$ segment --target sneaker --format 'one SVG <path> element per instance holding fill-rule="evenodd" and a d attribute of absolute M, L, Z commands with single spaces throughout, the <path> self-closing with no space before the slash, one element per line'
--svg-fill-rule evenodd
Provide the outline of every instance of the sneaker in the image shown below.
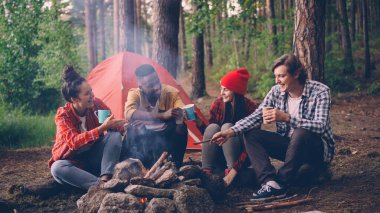
<path fill-rule="evenodd" d="M 253 199 L 250 200 L 254 200 L 256 201 L 260 200 L 273 199 L 278 199 L 282 198 L 286 196 L 286 189 L 284 188 L 277 189 L 267 184 L 265 184 L 255 193 L 253 193 Z"/>

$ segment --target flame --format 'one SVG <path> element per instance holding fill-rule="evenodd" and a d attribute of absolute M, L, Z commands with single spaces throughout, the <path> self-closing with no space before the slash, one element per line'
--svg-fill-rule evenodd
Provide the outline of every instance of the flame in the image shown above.
<path fill-rule="evenodd" d="M 140 203 L 144 204 L 147 200 L 147 198 L 145 197 L 141 197 L 143 198 L 139 198 Z"/>

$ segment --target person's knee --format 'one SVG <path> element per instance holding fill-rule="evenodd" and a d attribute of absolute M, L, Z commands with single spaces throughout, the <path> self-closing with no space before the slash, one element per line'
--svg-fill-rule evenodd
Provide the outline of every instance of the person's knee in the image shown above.
<path fill-rule="evenodd" d="M 307 140 L 311 135 L 312 137 L 312 132 L 308 130 L 302 128 L 298 128 L 294 130 L 292 135 L 291 138 L 291 144 L 298 144 L 305 143 L 309 140 Z"/>
<path fill-rule="evenodd" d="M 108 132 L 107 135 L 108 135 L 107 142 L 105 143 L 110 143 L 107 145 L 111 145 L 112 143 L 112 146 L 119 147 L 121 148 L 122 146 L 122 137 L 120 133 L 118 132 Z"/>
<path fill-rule="evenodd" d="M 213 134 L 220 131 L 221 129 L 219 125 L 214 123 L 212 123 L 208 125 L 205 130 L 205 135 L 206 133 Z"/>
<path fill-rule="evenodd" d="M 55 178 L 59 178 L 63 176 L 65 176 L 65 174 L 69 173 L 69 168 L 73 166 L 71 162 L 67 160 L 58 160 L 53 163 L 51 167 L 51 173 Z"/>
<path fill-rule="evenodd" d="M 222 125 L 221 130 L 222 131 L 226 130 L 232 127 L 234 125 L 231 123 L 226 123 Z"/>
<path fill-rule="evenodd" d="M 250 130 L 244 133 L 244 137 L 243 135 L 244 140 L 244 144 L 258 142 L 257 137 L 258 139 L 260 135 L 260 133 L 261 135 L 263 130 L 259 129 L 255 129 L 257 128 Z"/>

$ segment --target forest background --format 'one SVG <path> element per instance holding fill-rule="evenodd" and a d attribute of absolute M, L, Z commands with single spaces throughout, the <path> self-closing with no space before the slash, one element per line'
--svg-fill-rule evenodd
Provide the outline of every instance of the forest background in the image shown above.
<path fill-rule="evenodd" d="M 274 84 L 273 74 L 270 69 L 273 60 L 285 53 L 292 52 L 300 57 L 302 62 L 308 70 L 310 78 L 324 82 L 331 88 L 334 94 L 345 92 L 363 92 L 373 95 L 380 95 L 379 72 L 377 68 L 380 58 L 380 31 L 378 25 L 380 21 L 380 2 L 375 0 L 332 0 L 328 1 L 274 0 L 156 0 L 50 0 L 3 0 L 0 9 L 0 148 L 23 148 L 50 145 L 55 132 L 54 115 L 57 107 L 63 104 L 60 92 L 61 80 L 60 75 L 65 64 L 73 64 L 80 73 L 85 76 L 101 61 L 121 51 L 129 51 L 144 55 L 155 60 L 162 65 L 178 80 L 192 75 L 191 89 L 191 97 L 195 99 L 206 96 L 206 81 L 219 81 L 220 77 L 229 71 L 241 67 L 247 67 L 251 74 L 249 89 L 250 96 L 261 100 Z"/>

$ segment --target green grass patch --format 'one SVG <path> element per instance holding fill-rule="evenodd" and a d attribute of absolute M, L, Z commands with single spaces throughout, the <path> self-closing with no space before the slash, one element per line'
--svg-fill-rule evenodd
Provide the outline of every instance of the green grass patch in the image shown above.
<path fill-rule="evenodd" d="M 14 111 L 8 112 L 5 108 L 0 106 L 0 148 L 4 149 L 26 148 L 46 146 L 52 146 L 52 140 L 55 134 L 55 129 L 54 116 L 53 114 L 41 116 L 42 115 L 27 115 L 19 111 Z"/>

